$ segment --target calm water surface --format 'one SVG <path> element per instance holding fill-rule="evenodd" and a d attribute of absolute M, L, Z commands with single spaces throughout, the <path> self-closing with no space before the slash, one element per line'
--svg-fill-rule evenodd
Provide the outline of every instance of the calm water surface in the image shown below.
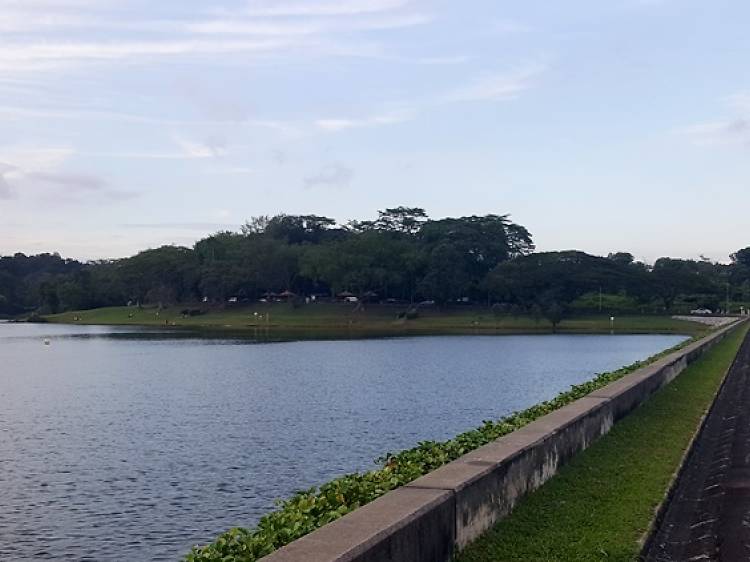
<path fill-rule="evenodd" d="M 0 324 L 0 560 L 178 560 L 195 543 L 208 542 L 230 526 L 250 526 L 280 497 L 350 471 L 372 468 L 374 458 L 425 439 L 442 439 L 553 396 L 571 385 L 661 351 L 685 339 L 679 336 L 464 336 L 369 340 L 265 343 L 231 340 L 176 338 L 126 328 Z"/>

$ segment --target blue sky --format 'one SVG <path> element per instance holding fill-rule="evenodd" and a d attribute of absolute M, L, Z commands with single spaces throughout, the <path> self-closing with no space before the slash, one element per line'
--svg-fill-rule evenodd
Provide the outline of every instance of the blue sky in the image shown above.
<path fill-rule="evenodd" d="M 342 220 L 371 218 L 379 208 L 403 204 L 424 206 L 432 217 L 506 212 L 531 230 L 540 250 L 576 248 L 598 254 L 625 250 L 649 262 L 663 255 L 727 260 L 728 253 L 749 245 L 750 111 L 750 3 L 743 0 L 473 1 L 412 0 L 224 0 L 214 2 L 129 0 L 0 0 L 0 253 L 53 251 L 83 259 L 117 257 L 166 243 L 186 244 L 219 229 L 236 228 L 249 216 L 282 212 L 323 214 Z"/>

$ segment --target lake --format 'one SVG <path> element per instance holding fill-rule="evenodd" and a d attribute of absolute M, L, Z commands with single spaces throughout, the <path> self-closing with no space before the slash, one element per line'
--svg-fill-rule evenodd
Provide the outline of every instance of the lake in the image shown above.
<path fill-rule="evenodd" d="M 0 323 L 0 560 L 178 560 L 193 544 L 208 542 L 232 526 L 250 526 L 273 505 L 274 500 L 350 471 L 374 468 L 373 460 L 386 452 L 411 447 L 421 440 L 446 438 L 551 397 L 577 383 L 662 351 L 686 338 L 670 335 L 459 336 L 265 343 L 236 339 L 210 339 L 127 328 Z"/>

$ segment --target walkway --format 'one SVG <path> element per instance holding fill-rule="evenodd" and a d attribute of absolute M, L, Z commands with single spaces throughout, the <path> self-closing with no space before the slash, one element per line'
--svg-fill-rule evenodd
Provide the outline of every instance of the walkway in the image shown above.
<path fill-rule="evenodd" d="M 645 557 L 646 562 L 720 561 L 725 562 L 750 561 L 750 335 L 742 346 L 694 448 L 661 523 L 651 541 Z"/>

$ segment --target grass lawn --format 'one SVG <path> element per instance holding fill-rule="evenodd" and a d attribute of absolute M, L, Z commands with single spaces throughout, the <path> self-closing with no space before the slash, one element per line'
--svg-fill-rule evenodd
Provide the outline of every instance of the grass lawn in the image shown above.
<path fill-rule="evenodd" d="M 578 562 L 595 561 L 632 561 L 637 559 L 641 546 L 639 542 L 649 528 L 657 507 L 663 499 L 690 441 L 709 406 L 748 329 L 743 327 L 729 336 L 633 413 L 614 426 L 611 432 L 576 457 L 548 482 L 521 502 L 516 510 L 458 556 L 457 562 L 542 561 Z"/>
<path fill-rule="evenodd" d="M 422 309 L 418 318 L 410 320 L 396 320 L 396 314 L 405 308 L 381 305 L 368 305 L 365 310 L 356 311 L 352 304 L 314 304 L 295 309 L 287 304 L 258 304 L 222 310 L 214 308 L 204 315 L 182 318 L 181 310 L 192 307 L 187 305 L 165 309 L 158 313 L 155 308 L 116 307 L 64 313 L 45 317 L 52 322 L 63 323 L 166 326 L 242 330 L 254 330 L 258 329 L 323 332 L 348 330 L 386 334 L 491 333 L 550 333 L 552 328 L 548 321 L 524 317 L 504 316 L 497 318 L 487 308 Z M 615 331 L 619 333 L 676 333 L 699 335 L 708 331 L 707 327 L 694 322 L 676 320 L 666 316 L 624 316 L 615 319 Z M 575 317 L 564 320 L 558 331 L 573 333 L 607 333 L 610 329 L 609 315 Z"/>

